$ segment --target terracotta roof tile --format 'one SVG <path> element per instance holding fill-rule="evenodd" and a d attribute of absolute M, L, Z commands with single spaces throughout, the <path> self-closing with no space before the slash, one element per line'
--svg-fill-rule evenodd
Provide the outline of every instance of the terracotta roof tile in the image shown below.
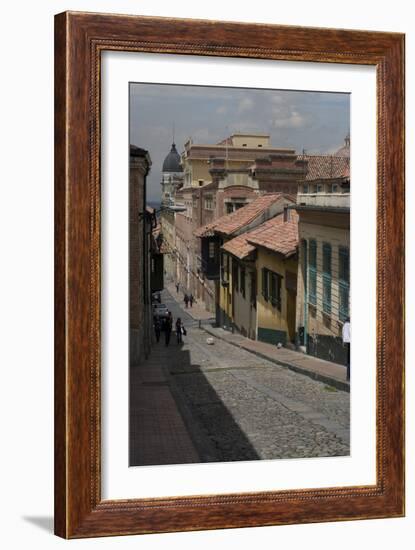
<path fill-rule="evenodd" d="M 194 233 L 196 237 L 202 237 L 213 236 L 215 232 L 216 232 L 226 235 L 230 235 L 244 226 L 249 224 L 265 211 L 270 206 L 275 202 L 283 197 L 283 194 L 279 193 L 275 193 L 271 194 L 263 194 L 247 205 L 231 213 L 221 217 L 216 220 L 197 229 Z"/>
<path fill-rule="evenodd" d="M 240 235 L 236 237 L 225 243 L 222 247 L 223 250 L 235 256 L 240 259 L 244 259 L 255 250 L 255 246 L 248 243 L 247 239 L 249 232 Z"/>
<path fill-rule="evenodd" d="M 284 214 L 282 213 L 265 222 L 256 228 L 240 235 L 230 240 L 222 246 L 223 250 L 241 259 L 245 258 L 254 251 L 256 247 L 260 246 L 277 253 L 281 254 L 287 258 L 296 253 L 298 242 L 298 215 L 296 211 L 290 209 L 288 221 L 284 221 Z"/>
<path fill-rule="evenodd" d="M 308 163 L 308 171 L 306 175 L 306 181 L 309 181 L 325 179 L 333 179 L 350 177 L 350 157 L 345 156 L 323 155 L 301 155 L 297 158 L 301 160 L 306 160 Z"/>

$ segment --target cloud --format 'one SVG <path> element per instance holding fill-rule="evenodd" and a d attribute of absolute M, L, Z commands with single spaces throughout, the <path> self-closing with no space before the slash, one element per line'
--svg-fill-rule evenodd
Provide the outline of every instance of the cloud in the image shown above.
<path fill-rule="evenodd" d="M 240 113 L 244 112 L 249 111 L 254 107 L 254 100 L 249 97 L 244 97 L 239 101 L 238 108 L 238 112 Z"/>
<path fill-rule="evenodd" d="M 300 128 L 305 126 L 306 122 L 306 118 L 297 111 L 293 110 L 288 116 L 274 119 L 274 127 L 279 128 Z"/>

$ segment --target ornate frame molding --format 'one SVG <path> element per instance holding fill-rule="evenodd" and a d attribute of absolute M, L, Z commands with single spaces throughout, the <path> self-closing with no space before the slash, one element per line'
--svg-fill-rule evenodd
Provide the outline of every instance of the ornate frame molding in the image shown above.
<path fill-rule="evenodd" d="M 55 534 L 67 538 L 343 520 L 400 516 L 404 514 L 404 133 L 404 36 L 400 34 L 157 18 L 117 15 L 65 12 L 55 17 L 55 403 Z M 101 51 L 114 50 L 375 65 L 377 69 L 377 170 L 377 483 L 373 486 L 342 487 L 323 489 L 109 501 L 101 501 L 100 275 L 100 93 Z M 194 36 L 207 37 L 200 41 L 193 41 Z"/>

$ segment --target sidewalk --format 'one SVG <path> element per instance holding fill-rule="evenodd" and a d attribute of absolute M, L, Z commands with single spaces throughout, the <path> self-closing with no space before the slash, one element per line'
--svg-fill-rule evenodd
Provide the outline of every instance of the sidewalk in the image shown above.
<path fill-rule="evenodd" d="M 170 293 L 172 297 L 186 312 L 189 315 L 195 320 L 202 320 L 215 319 L 215 314 L 206 310 L 203 303 L 194 302 L 192 307 L 185 308 L 185 305 L 183 300 L 184 296 L 184 292 L 181 288 L 177 294 L 175 283 L 171 282 L 165 285 L 166 290 Z"/>
<path fill-rule="evenodd" d="M 221 328 L 217 328 L 203 324 L 203 330 L 213 336 L 252 353 L 262 358 L 307 376 L 343 391 L 350 392 L 350 385 L 346 378 L 346 368 L 341 365 L 323 360 L 295 351 L 284 348 L 279 349 L 274 345 L 254 340 L 251 340 L 236 333 L 232 333 Z"/>

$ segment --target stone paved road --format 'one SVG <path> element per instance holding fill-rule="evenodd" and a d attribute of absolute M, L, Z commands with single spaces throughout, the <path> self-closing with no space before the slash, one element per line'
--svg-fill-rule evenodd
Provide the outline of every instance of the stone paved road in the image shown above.
<path fill-rule="evenodd" d="M 178 347 L 173 337 L 170 346 L 166 347 L 160 342 L 154 350 L 153 359 L 162 362 L 164 375 L 188 433 L 201 462 L 329 456 L 343 456 L 349 454 L 349 394 L 335 389 L 302 375 L 286 369 L 218 339 L 211 345 L 207 344 L 207 335 L 166 292 L 162 298 L 173 313 L 174 319 L 181 315 L 188 332 L 183 345 Z"/>

